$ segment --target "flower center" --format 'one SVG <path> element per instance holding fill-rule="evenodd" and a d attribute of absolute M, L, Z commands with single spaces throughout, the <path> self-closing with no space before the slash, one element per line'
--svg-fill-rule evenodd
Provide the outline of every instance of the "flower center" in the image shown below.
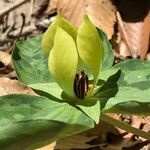
<path fill-rule="evenodd" d="M 89 88 L 88 77 L 82 69 L 80 72 L 81 73 L 76 73 L 74 81 L 74 92 L 77 97 L 81 99 L 84 99 L 87 93 Z"/>

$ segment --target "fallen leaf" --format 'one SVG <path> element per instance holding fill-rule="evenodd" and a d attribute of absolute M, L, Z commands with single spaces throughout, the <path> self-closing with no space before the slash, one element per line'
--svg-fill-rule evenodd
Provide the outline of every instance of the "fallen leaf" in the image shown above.
<path fill-rule="evenodd" d="M 6 52 L 0 51 L 0 77 L 3 76 L 7 75 L 13 71 L 13 68 L 11 62 L 11 55 L 10 54 Z"/>
<path fill-rule="evenodd" d="M 49 0 L 41 0 L 43 1 L 35 0 L 31 0 L 31 4 L 29 5 L 32 5 L 31 11 L 33 12 L 31 13 L 32 15 L 33 16 L 38 18 L 43 15 L 44 12 L 43 9 L 44 11 L 49 2 Z"/>
<path fill-rule="evenodd" d="M 12 80 L 8 78 L 0 77 L 0 96 L 10 94 L 15 94 L 13 93 L 18 94 L 25 94 L 32 95 L 36 95 L 29 87 L 22 85 L 19 81 L 15 80 Z"/>
<path fill-rule="evenodd" d="M 10 59 L 11 61 L 11 55 L 10 54 L 6 52 L 0 51 L 0 62 L 4 64 L 5 67 L 11 64 L 10 61 L 11 63 Z"/>
<path fill-rule="evenodd" d="M 110 146 L 107 142 L 107 136 L 110 132 L 111 133 L 114 135 L 118 135 L 120 134 L 118 130 L 115 127 L 108 123 L 102 121 L 92 129 L 86 131 L 82 133 L 68 137 L 61 139 L 59 139 L 56 143 L 56 144 L 55 148 L 58 149 L 64 150 L 68 149 L 77 149 L 75 150 L 81 149 L 85 149 L 83 150 L 90 149 L 94 149 L 96 147 L 100 149 L 104 147 L 103 146 L 108 144 L 109 146 L 108 145 L 108 149 L 111 149 L 111 144 Z"/>
<path fill-rule="evenodd" d="M 140 50 L 139 54 L 143 60 L 144 58 L 145 60 L 148 51 L 150 47 L 150 12 L 149 15 L 148 14 L 144 20 L 142 27 L 142 34 L 141 32 L 142 36 L 142 37 L 140 45 Z"/>
<path fill-rule="evenodd" d="M 150 132 L 150 116 L 148 116 L 144 118 L 145 123 L 144 121 L 145 124 L 143 128 L 144 131 L 149 132 Z"/>
<path fill-rule="evenodd" d="M 126 45 L 127 49 L 125 54 L 131 54 L 135 58 L 137 58 L 139 56 L 143 59 L 145 59 L 149 48 L 150 29 L 150 15 L 149 11 L 150 1 L 144 1 L 144 2 L 140 0 L 132 1 L 134 0 L 121 0 L 123 1 L 118 1 L 117 7 L 118 9 L 117 17 L 119 28 L 122 38 L 122 39 Z"/>
<path fill-rule="evenodd" d="M 54 150 L 54 148 L 56 144 L 56 142 L 54 142 L 50 144 L 41 148 L 35 149 L 36 150 Z"/>

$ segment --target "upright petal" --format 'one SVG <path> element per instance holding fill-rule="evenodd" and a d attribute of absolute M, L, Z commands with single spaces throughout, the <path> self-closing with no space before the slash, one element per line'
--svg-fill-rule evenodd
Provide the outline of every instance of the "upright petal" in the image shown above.
<path fill-rule="evenodd" d="M 77 29 L 64 19 L 61 15 L 57 15 L 57 16 L 54 22 L 52 23 L 44 34 L 42 40 L 42 49 L 47 53 L 49 53 L 52 48 L 54 44 L 54 38 L 56 31 L 56 30 L 58 26 L 62 28 L 64 30 L 76 41 Z"/>
<path fill-rule="evenodd" d="M 54 38 L 57 26 L 57 23 L 54 21 L 49 27 L 43 35 L 42 41 L 41 45 L 44 52 L 48 54 L 51 50 L 54 44 Z"/>
<path fill-rule="evenodd" d="M 58 16 L 57 14 L 57 25 L 60 27 L 70 35 L 74 40 L 75 41 L 76 41 L 77 33 L 77 29 L 65 19 L 59 14 Z"/>
<path fill-rule="evenodd" d="M 52 75 L 58 84 L 63 90 L 64 92 L 70 96 L 74 96 L 73 88 L 73 84 L 75 76 L 77 70 L 78 60 L 78 55 L 75 43 L 72 37 L 68 34 L 62 28 L 58 27 L 55 36 L 54 41 L 54 45 L 49 55 L 49 62 L 48 60 L 49 69 Z"/>
<path fill-rule="evenodd" d="M 77 46 L 79 55 L 83 61 L 91 71 L 93 74 L 94 80 L 94 84 L 96 84 L 99 74 L 101 68 L 104 55 L 102 42 L 97 31 L 95 27 L 89 19 L 88 16 L 85 16 L 83 22 L 78 30 L 77 35 Z"/>

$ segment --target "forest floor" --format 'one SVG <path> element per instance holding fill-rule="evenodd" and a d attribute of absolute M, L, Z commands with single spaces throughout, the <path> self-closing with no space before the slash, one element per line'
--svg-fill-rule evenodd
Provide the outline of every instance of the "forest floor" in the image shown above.
<path fill-rule="evenodd" d="M 34 0 L 1 0 L 0 5 L 0 95 L 14 93 L 35 94 L 32 90 L 22 85 L 17 79 L 15 72 L 11 63 L 11 55 L 15 42 L 19 40 L 23 40 L 43 33 L 53 21 L 55 18 L 58 11 L 68 20 L 78 27 L 80 24 L 84 14 L 88 14 L 93 23 L 104 31 L 108 37 L 112 46 L 115 57 L 115 63 L 129 59 L 141 59 L 150 60 L 150 47 L 149 42 L 150 28 L 150 14 L 149 10 L 150 6 L 150 2 L 146 1 L 144 3 L 139 0 L 136 1 L 136 3 L 132 0 L 121 1 L 99 0 L 95 1 L 85 0 L 71 0 L 73 1 L 65 0 L 40 0 L 42 1 Z M 59 149 L 96 150 L 100 149 L 105 150 L 150 150 L 150 145 L 148 140 L 139 137 L 110 125 L 103 122 L 95 128 L 84 133 L 63 139 L 45 147 L 38 149 L 41 150 Z M 129 124 L 144 131 L 150 131 L 150 117 L 114 114 L 113 117 Z"/>

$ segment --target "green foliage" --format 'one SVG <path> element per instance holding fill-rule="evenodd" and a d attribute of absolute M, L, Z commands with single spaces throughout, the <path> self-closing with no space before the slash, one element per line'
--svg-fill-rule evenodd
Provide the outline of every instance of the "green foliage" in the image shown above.
<path fill-rule="evenodd" d="M 119 122 L 115 121 L 105 115 L 105 113 L 137 114 L 140 115 L 150 115 L 150 68 L 149 70 L 150 62 L 139 60 L 130 60 L 122 62 L 112 67 L 114 59 L 113 52 L 105 34 L 100 30 L 95 28 L 93 31 L 99 31 L 95 34 L 99 36 L 100 40 L 104 50 L 104 60 L 102 65 L 102 69 L 97 73 L 92 73 L 98 70 L 92 68 L 94 58 L 97 59 L 100 55 L 96 57 L 96 53 L 87 56 L 93 59 L 83 65 L 79 57 L 79 63 L 81 63 L 78 67 L 84 69 L 90 78 L 90 83 L 93 83 L 94 78 L 99 74 L 97 85 L 92 94 L 85 96 L 87 97 L 83 100 L 76 98 L 72 98 L 73 96 L 67 92 L 63 86 L 65 84 L 70 88 L 73 81 L 69 81 L 71 76 L 65 66 L 71 66 L 70 61 L 63 63 L 63 55 L 65 52 L 65 59 L 71 60 L 73 56 L 77 53 L 76 49 L 80 48 L 83 53 L 85 48 L 82 35 L 89 37 L 84 29 L 93 26 L 88 22 L 87 24 L 83 24 L 77 33 L 75 28 L 59 16 L 56 24 L 47 30 L 51 30 L 52 34 L 46 33 L 46 42 L 51 36 L 51 45 L 46 45 L 46 52 L 51 53 L 50 56 L 44 53 L 41 47 L 42 40 L 42 36 L 29 39 L 25 41 L 18 41 L 15 46 L 12 57 L 12 61 L 19 80 L 24 84 L 32 88 L 39 96 L 15 95 L 8 95 L 0 97 L 0 146 L 3 150 L 7 149 L 16 150 L 21 148 L 24 149 L 33 149 L 52 142 L 58 139 L 78 133 L 94 127 L 94 123 L 99 123 L 99 120 L 103 120 L 123 128 L 126 130 L 134 133 L 138 131 L 138 130 Z M 140 132 L 136 133 L 145 138 L 149 138 L 148 133 Z M 64 46 L 62 38 L 66 34 L 68 44 L 64 43 Z M 57 84 L 52 77 L 53 76 L 61 78 L 61 83 L 56 80 Z M 79 36 L 77 42 L 82 41 L 77 48 L 76 45 L 76 36 Z M 49 60 L 50 68 L 52 75 L 48 70 L 48 58 Z M 99 68 L 102 64 L 97 64 L 93 67 Z M 90 47 L 97 45 L 95 43 L 90 45 Z M 86 44 L 90 40 L 87 37 Z M 54 48 L 56 52 L 52 52 Z M 83 56 L 87 54 L 79 54 Z M 59 58 L 60 54 L 62 59 Z M 72 63 L 76 65 L 76 62 Z M 89 66 L 83 66 L 87 64 Z M 93 74 L 96 76 L 93 78 Z"/>
<path fill-rule="evenodd" d="M 118 72 L 108 78 L 106 82 L 99 88 L 95 94 L 95 96 L 101 100 L 101 105 L 104 112 L 120 113 L 129 114 L 140 114 L 149 115 L 150 113 L 150 102 L 149 98 L 150 94 L 150 90 L 147 84 L 142 87 L 140 79 L 138 82 L 136 79 L 131 81 L 135 83 L 133 84 L 127 84 L 129 83 L 124 84 L 124 79 L 121 85 L 121 83 L 123 74 L 121 74 L 120 69 Z M 121 80 L 118 80 L 120 76 Z M 149 84 L 149 81 L 146 82 Z M 147 74 L 144 75 L 147 76 Z"/>
<path fill-rule="evenodd" d="M 111 68 L 114 62 L 114 57 L 112 49 L 110 44 L 105 33 L 101 30 L 97 28 L 97 30 L 102 41 L 104 50 L 104 62 L 103 60 L 102 70 L 106 70 Z"/>
<path fill-rule="evenodd" d="M 41 44 L 42 36 L 40 36 L 38 37 L 32 38 L 25 41 L 26 42 L 22 41 L 16 43 L 15 46 L 12 56 L 12 62 L 18 77 L 21 82 L 25 84 L 38 83 L 53 82 L 53 80 L 48 70 L 48 62 L 47 64 L 48 59 L 46 54 L 41 50 Z"/>
<path fill-rule="evenodd" d="M 0 148 L 4 150 L 10 150 L 30 149 L 36 148 L 41 146 L 52 142 L 59 138 L 79 133 L 89 128 L 94 127 L 94 123 L 92 119 L 91 119 L 83 113 L 74 107 L 66 103 L 62 103 L 56 102 L 45 97 L 36 96 L 20 95 L 8 95 L 0 97 Z M 69 116 L 68 114 L 69 111 Z"/>

